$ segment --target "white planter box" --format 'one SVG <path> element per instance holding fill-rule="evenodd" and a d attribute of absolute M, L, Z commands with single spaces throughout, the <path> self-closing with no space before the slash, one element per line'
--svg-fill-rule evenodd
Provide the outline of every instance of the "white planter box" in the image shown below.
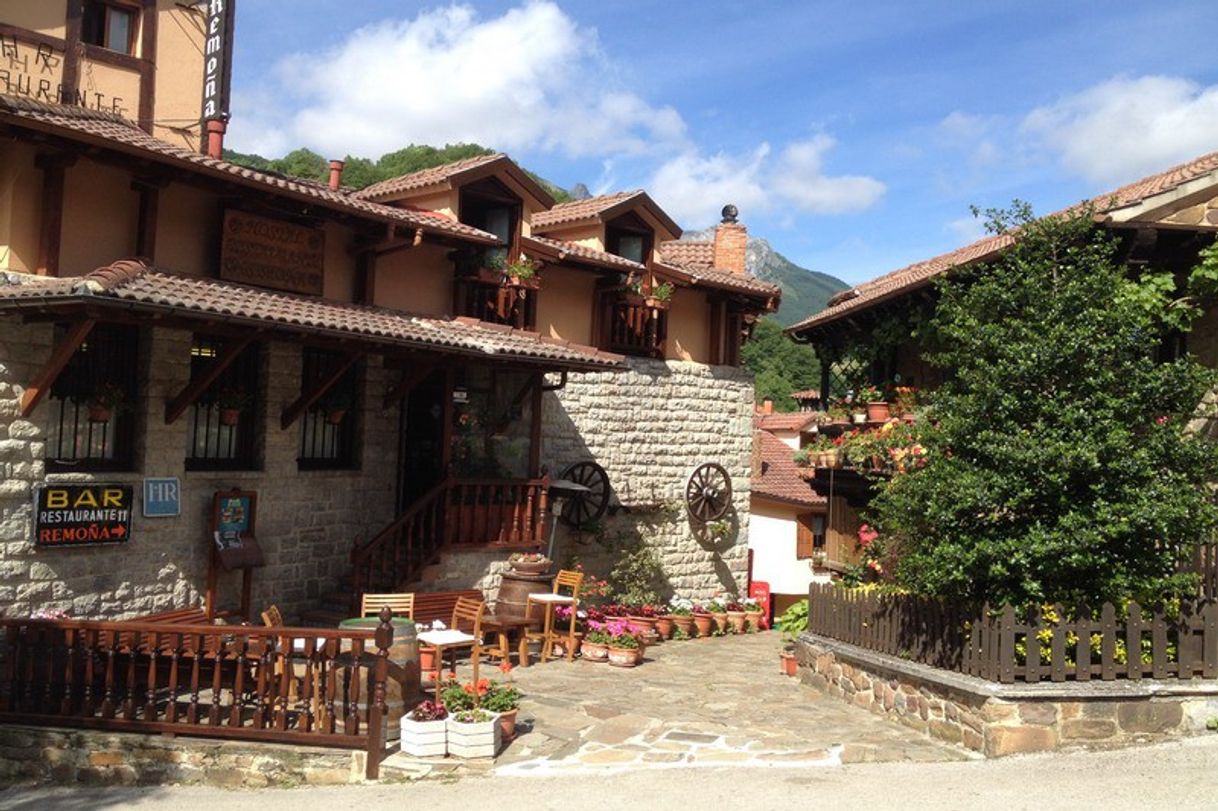
<path fill-rule="evenodd" d="M 447 742 L 448 754 L 455 757 L 470 758 L 494 757 L 500 748 L 501 738 L 501 730 L 498 714 L 490 713 L 490 721 L 475 723 L 458 723 L 452 716 L 447 721 Z"/>
<path fill-rule="evenodd" d="M 447 752 L 447 720 L 425 721 L 414 721 L 404 716 L 401 722 L 401 750 L 410 755 L 418 757 L 445 756 Z"/>

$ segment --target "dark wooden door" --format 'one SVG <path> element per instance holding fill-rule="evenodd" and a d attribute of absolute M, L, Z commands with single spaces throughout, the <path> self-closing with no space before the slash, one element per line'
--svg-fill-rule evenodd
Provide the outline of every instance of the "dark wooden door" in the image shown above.
<path fill-rule="evenodd" d="M 421 496 L 441 481 L 445 456 L 443 452 L 444 414 L 446 406 L 446 374 L 442 371 L 435 371 L 413 388 L 407 396 L 402 411 L 402 422 L 400 430 L 402 467 L 399 473 L 398 512 L 402 512 Z"/>

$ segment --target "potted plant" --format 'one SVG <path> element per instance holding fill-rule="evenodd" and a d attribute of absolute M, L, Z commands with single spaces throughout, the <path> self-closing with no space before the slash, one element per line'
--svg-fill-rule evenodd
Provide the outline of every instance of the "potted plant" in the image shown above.
<path fill-rule="evenodd" d="M 645 304 L 642 281 L 634 279 L 631 274 L 621 288 L 620 295 L 622 302 L 630 306 L 641 306 Z"/>
<path fill-rule="evenodd" d="M 747 622 L 750 629 L 754 631 L 760 631 L 762 627 L 763 611 L 761 602 L 751 597 L 741 598 L 741 604 L 744 610 Z"/>
<path fill-rule="evenodd" d="M 447 752 L 447 738 L 446 734 L 448 711 L 442 704 L 431 701 L 423 701 L 401 720 L 401 751 L 417 757 L 444 756 Z"/>
<path fill-rule="evenodd" d="M 728 623 L 733 633 L 741 634 L 746 632 L 746 614 L 743 606 L 738 600 L 731 600 L 725 603 L 725 611 Z"/>
<path fill-rule="evenodd" d="M 98 385 L 87 400 L 88 421 L 92 423 L 108 423 L 122 406 L 126 398 L 126 394 L 122 387 L 115 383 L 107 382 Z"/>
<path fill-rule="evenodd" d="M 540 282 L 537 265 L 525 255 L 521 254 L 517 259 L 502 265 L 503 286 L 528 289 L 540 289 Z"/>
<path fill-rule="evenodd" d="M 656 627 L 658 613 L 653 606 L 645 604 L 626 607 L 626 618 L 631 629 L 641 636 L 646 638 L 650 641 L 658 641 L 659 635 Z"/>
<path fill-rule="evenodd" d="M 611 625 L 608 629 L 611 635 L 608 645 L 608 657 L 610 665 L 627 668 L 636 666 L 642 661 L 643 643 L 639 635 L 632 633 L 626 623 Z"/>
<path fill-rule="evenodd" d="M 347 392 L 338 392 L 326 397 L 320 409 L 325 412 L 326 422 L 331 425 L 337 425 L 341 423 L 352 406 L 352 398 Z"/>
<path fill-rule="evenodd" d="M 672 296 L 674 292 L 674 286 L 667 282 L 663 282 L 657 285 L 653 285 L 650 292 L 645 298 L 644 302 L 646 306 L 652 309 L 667 310 L 670 305 Z"/>
<path fill-rule="evenodd" d="M 661 640 L 670 639 L 673 635 L 675 628 L 674 618 L 667 613 L 663 614 L 657 613 L 655 620 L 655 630 Z"/>
<path fill-rule="evenodd" d="M 523 574 L 543 574 L 549 572 L 553 562 L 543 554 L 538 552 L 517 552 L 510 556 L 508 562 L 512 569 Z"/>
<path fill-rule="evenodd" d="M 685 598 L 675 598 L 670 602 L 669 613 L 665 616 L 670 619 L 675 627 L 674 635 L 678 632 L 682 633 L 687 637 L 693 634 L 693 602 Z"/>
<path fill-rule="evenodd" d="M 700 605 L 694 606 L 691 613 L 693 622 L 699 638 L 707 638 L 711 634 L 714 624 L 714 620 L 706 606 Z"/>
<path fill-rule="evenodd" d="M 895 398 L 891 408 L 892 412 L 908 423 L 914 422 L 914 413 L 918 405 L 918 389 L 911 386 L 899 386 L 894 389 Z"/>
<path fill-rule="evenodd" d="M 782 671 L 786 676 L 796 676 L 798 663 L 794 651 L 794 642 L 802 632 L 807 629 L 809 601 L 805 599 L 793 604 L 781 615 L 780 620 L 784 642 L 784 648 L 780 655 L 782 666 Z"/>
<path fill-rule="evenodd" d="M 886 422 L 891 416 L 891 409 L 882 391 L 873 385 L 868 385 L 860 388 L 855 400 L 866 407 L 867 421 L 875 423 L 880 422 Z"/>
<path fill-rule="evenodd" d="M 825 568 L 827 561 L 827 552 L 823 549 L 818 549 L 813 552 L 811 559 L 813 567 L 817 569 Z"/>
<path fill-rule="evenodd" d="M 467 758 L 494 757 L 498 752 L 502 739 L 502 729 L 495 714 L 479 708 L 473 708 L 455 712 L 448 716 L 446 729 L 448 754 L 457 757 Z"/>
<path fill-rule="evenodd" d="M 728 625 L 728 617 L 725 602 L 716 597 L 706 604 L 706 609 L 713 619 L 715 626 L 715 630 L 719 632 L 726 632 Z"/>
<path fill-rule="evenodd" d="M 219 411 L 219 420 L 221 424 L 230 427 L 238 424 L 241 412 L 250 406 L 251 400 L 250 396 L 236 388 L 226 387 L 218 392 L 214 404 Z"/>
<path fill-rule="evenodd" d="M 515 727 L 521 696 L 520 692 L 513 684 L 492 682 L 489 688 L 481 698 L 480 705 L 485 710 L 497 714 L 501 730 L 501 736 L 503 740 L 509 740 L 513 738 L 515 733 Z M 500 669 L 506 674 L 510 673 L 511 667 L 510 663 L 505 662 L 500 665 Z"/>
<path fill-rule="evenodd" d="M 581 645 L 581 654 L 584 659 L 594 662 L 608 662 L 608 645 L 612 636 L 604 622 L 589 620 L 588 629 Z"/>

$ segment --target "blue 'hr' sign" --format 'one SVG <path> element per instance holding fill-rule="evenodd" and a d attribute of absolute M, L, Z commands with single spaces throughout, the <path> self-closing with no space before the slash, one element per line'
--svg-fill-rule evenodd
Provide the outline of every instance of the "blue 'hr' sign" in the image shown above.
<path fill-rule="evenodd" d="M 180 515 L 180 507 L 181 493 L 179 480 L 175 477 L 165 477 L 163 478 L 145 478 L 143 484 L 143 516 L 148 517 L 170 517 Z"/>

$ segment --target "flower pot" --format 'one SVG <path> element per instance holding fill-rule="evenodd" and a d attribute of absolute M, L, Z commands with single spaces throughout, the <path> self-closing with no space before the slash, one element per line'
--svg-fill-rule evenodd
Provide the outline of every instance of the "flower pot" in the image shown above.
<path fill-rule="evenodd" d="M 714 621 L 716 630 L 722 633 L 726 633 L 729 623 L 727 612 L 713 612 L 711 615 Z"/>
<path fill-rule="evenodd" d="M 513 275 L 506 278 L 506 285 L 512 287 L 524 289 L 535 290 L 540 289 L 540 279 L 536 276 L 527 278 L 523 278 L 518 276 Z"/>
<path fill-rule="evenodd" d="M 93 405 L 89 405 L 87 410 L 88 412 L 88 421 L 92 423 L 107 423 L 113 418 L 113 409 L 107 406 Z"/>
<path fill-rule="evenodd" d="M 420 646 L 419 655 L 421 678 L 422 682 L 429 682 L 433 684 L 438 676 L 436 665 L 435 649 Z"/>
<path fill-rule="evenodd" d="M 659 640 L 659 635 L 656 629 L 657 618 L 633 616 L 627 616 L 628 624 L 639 634 L 643 636 L 650 642 L 654 642 Z"/>
<path fill-rule="evenodd" d="M 780 655 L 782 666 L 782 671 L 785 675 L 793 677 L 797 674 L 798 662 L 793 652 L 783 651 Z"/>
<path fill-rule="evenodd" d="M 447 720 L 425 721 L 416 721 L 404 716 L 401 720 L 401 750 L 413 756 L 420 757 L 444 756 L 447 752 Z"/>
<path fill-rule="evenodd" d="M 762 630 L 762 624 L 763 612 L 759 610 L 755 611 L 746 611 L 745 614 L 748 625 L 751 630 L 756 631 Z"/>
<path fill-rule="evenodd" d="M 675 618 L 671 615 L 666 615 L 656 618 L 655 625 L 656 630 L 661 639 L 667 640 L 672 638 L 675 628 Z"/>
<path fill-rule="evenodd" d="M 668 310 L 670 305 L 669 300 L 663 300 L 649 296 L 644 298 L 644 303 L 648 308 L 658 310 Z"/>
<path fill-rule="evenodd" d="M 556 657 L 566 657 L 566 635 L 554 639 L 552 655 Z M 576 654 L 581 653 L 583 632 L 576 632 L 575 635 L 574 649 Z"/>
<path fill-rule="evenodd" d="M 608 647 L 608 658 L 610 665 L 618 667 L 628 668 L 637 666 L 641 662 L 642 656 L 642 648 L 624 648 Z"/>
<path fill-rule="evenodd" d="M 506 741 L 513 739 L 515 734 L 515 729 L 518 711 L 518 707 L 510 710 L 504 711 L 499 714 L 499 720 L 501 740 Z"/>
<path fill-rule="evenodd" d="M 608 646 L 604 643 L 595 643 L 584 640 L 581 645 L 580 652 L 583 659 L 593 662 L 602 663 L 608 661 Z"/>
<path fill-rule="evenodd" d="M 913 425 L 916 421 L 916 415 L 912 412 L 907 412 L 902 415 L 903 421 L 908 425 Z"/>
<path fill-rule="evenodd" d="M 455 757 L 469 758 L 494 757 L 497 753 L 502 740 L 502 728 L 497 714 L 489 713 L 489 720 L 471 723 L 456 722 L 455 716 L 448 717 L 446 730 L 448 754 Z"/>
<path fill-rule="evenodd" d="M 672 618 L 676 628 L 682 631 L 685 635 L 690 636 L 694 635 L 694 617 L 689 615 L 674 615 Z"/>
<path fill-rule="evenodd" d="M 347 410 L 345 409 L 333 409 L 326 412 L 325 418 L 327 423 L 331 425 L 337 425 L 341 423 L 345 417 Z"/>
<path fill-rule="evenodd" d="M 710 614 L 694 614 L 692 617 L 693 622 L 697 629 L 698 636 L 704 638 L 710 635 L 714 622 Z"/>
<path fill-rule="evenodd" d="M 645 300 L 644 296 L 638 293 L 630 292 L 623 292 L 621 295 L 621 300 L 623 304 L 630 306 L 642 306 L 645 304 Z"/>
<path fill-rule="evenodd" d="M 221 425 L 232 427 L 239 423 L 240 415 L 240 409 L 228 408 L 220 409 L 219 416 L 219 421 Z"/>
<path fill-rule="evenodd" d="M 527 562 L 509 562 L 510 568 L 518 573 L 535 575 L 548 573 L 552 565 L 552 561 L 546 559 L 545 561 Z"/>
<path fill-rule="evenodd" d="M 873 422 L 887 422 L 891 417 L 891 413 L 890 404 L 885 401 L 871 401 L 866 404 L 868 421 Z"/>
<path fill-rule="evenodd" d="M 867 423 L 867 416 L 866 412 L 852 413 L 852 420 L 854 424 L 861 425 Z"/>
<path fill-rule="evenodd" d="M 729 625 L 735 633 L 741 634 L 745 632 L 746 622 L 746 616 L 744 611 L 729 611 L 726 615 L 727 621 Z"/>

